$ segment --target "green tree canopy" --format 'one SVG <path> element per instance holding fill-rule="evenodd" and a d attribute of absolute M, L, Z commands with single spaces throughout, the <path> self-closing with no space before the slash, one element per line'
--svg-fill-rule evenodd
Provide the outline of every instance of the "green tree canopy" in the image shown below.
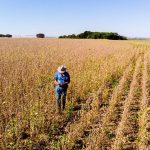
<path fill-rule="evenodd" d="M 127 38 L 118 34 L 119 33 L 107 32 L 97 32 L 85 31 L 85 32 L 75 35 L 76 34 L 68 35 L 61 36 L 58 38 L 71 38 L 76 39 L 74 38 L 79 39 L 103 39 L 118 40 L 127 40 Z"/>

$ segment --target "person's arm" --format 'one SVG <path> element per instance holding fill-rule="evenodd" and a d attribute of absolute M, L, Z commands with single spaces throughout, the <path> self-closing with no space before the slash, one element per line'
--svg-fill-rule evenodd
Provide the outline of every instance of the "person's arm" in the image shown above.
<path fill-rule="evenodd" d="M 54 82 L 56 86 L 59 85 L 58 81 L 55 80 Z"/>
<path fill-rule="evenodd" d="M 56 86 L 59 85 L 58 81 L 58 77 L 57 72 L 54 78 L 54 83 Z"/>
<path fill-rule="evenodd" d="M 69 73 L 67 73 L 68 79 L 65 83 L 68 84 L 70 83 L 70 77 Z"/>

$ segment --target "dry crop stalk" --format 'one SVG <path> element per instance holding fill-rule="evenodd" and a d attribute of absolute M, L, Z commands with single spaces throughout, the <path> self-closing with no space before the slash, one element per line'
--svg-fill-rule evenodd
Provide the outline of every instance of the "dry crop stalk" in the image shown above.
<path fill-rule="evenodd" d="M 123 136 L 123 131 L 125 127 L 125 123 L 126 123 L 129 111 L 129 107 L 132 101 L 134 92 L 136 88 L 137 82 L 137 78 L 139 71 L 139 70 L 141 63 L 141 56 L 137 61 L 136 63 L 135 70 L 134 72 L 132 81 L 130 86 L 130 90 L 128 94 L 128 96 L 125 102 L 124 106 L 124 110 L 122 115 L 121 120 L 116 131 L 116 138 L 112 146 L 112 149 L 115 150 L 120 150 L 121 147 L 120 147 L 124 137 Z"/>
<path fill-rule="evenodd" d="M 139 145 L 139 149 L 145 149 L 143 150 L 149 149 L 146 146 L 146 136 L 147 138 L 146 127 L 147 120 L 146 116 L 147 110 L 146 111 L 148 104 L 148 102 L 147 98 L 148 100 L 147 85 L 148 80 L 147 65 L 147 57 L 148 53 L 145 53 L 144 58 L 144 65 L 142 79 L 142 100 L 140 106 L 141 111 L 140 114 L 139 127 L 140 125 L 139 136 L 139 140 L 140 138 Z"/>
<path fill-rule="evenodd" d="M 110 106 L 109 106 L 105 116 L 104 117 L 102 121 L 102 125 L 100 126 L 100 130 L 104 128 L 109 121 L 114 110 L 114 107 L 117 102 L 118 99 L 117 99 L 119 95 L 121 95 L 123 88 L 127 78 L 132 70 L 132 65 L 130 64 L 126 69 L 120 81 L 119 82 L 118 86 L 115 88 L 110 101 Z M 89 149 L 89 150 L 93 148 L 95 148 L 99 149 L 99 146 L 98 146 L 101 141 L 103 140 L 103 136 L 104 132 L 102 131 L 103 132 L 99 131 L 100 132 L 94 131 L 97 133 L 93 133 L 93 134 L 92 138 L 91 136 L 88 144 L 89 146 L 88 145 L 87 150 Z"/>

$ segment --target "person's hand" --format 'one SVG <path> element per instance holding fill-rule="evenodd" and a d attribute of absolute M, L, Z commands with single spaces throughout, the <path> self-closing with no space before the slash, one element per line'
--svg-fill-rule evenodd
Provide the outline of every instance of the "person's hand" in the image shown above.
<path fill-rule="evenodd" d="M 56 81 L 55 80 L 55 85 L 58 86 L 60 84 Z"/>
<path fill-rule="evenodd" d="M 57 81 L 56 86 L 60 85 Z"/>

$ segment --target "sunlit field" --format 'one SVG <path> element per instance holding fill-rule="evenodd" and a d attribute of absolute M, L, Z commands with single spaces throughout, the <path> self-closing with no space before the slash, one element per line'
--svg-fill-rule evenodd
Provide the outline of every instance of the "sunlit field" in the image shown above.
<path fill-rule="evenodd" d="M 18 149 L 26 150 L 30 149 L 39 150 L 78 150 L 82 149 L 91 150 L 146 150 L 150 149 L 150 41 L 121 41 L 99 40 L 43 39 L 0 39 L 0 149 L 5 150 L 9 149 L 13 150 Z M 66 65 L 71 77 L 71 82 L 68 89 L 66 110 L 59 115 L 56 111 L 56 103 L 54 79 L 57 68 L 61 65 Z"/>

